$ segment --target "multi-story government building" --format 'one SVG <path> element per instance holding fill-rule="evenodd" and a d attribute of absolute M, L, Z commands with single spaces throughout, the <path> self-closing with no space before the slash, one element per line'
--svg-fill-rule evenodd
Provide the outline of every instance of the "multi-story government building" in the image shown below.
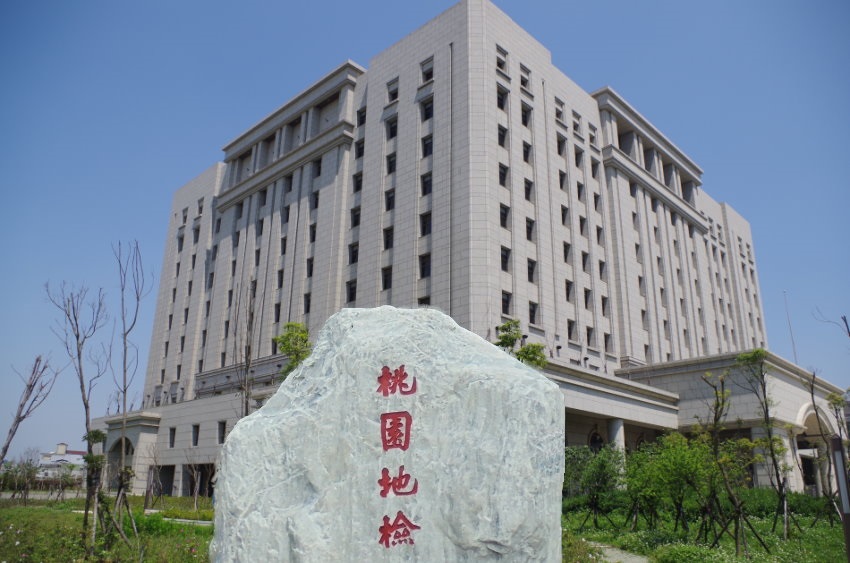
<path fill-rule="evenodd" d="M 219 445 L 242 413 L 240 383 L 247 372 L 252 383 L 252 409 L 275 389 L 282 360 L 273 341 L 287 321 L 304 322 L 314 336 L 330 315 L 344 307 L 437 307 L 464 327 L 492 341 L 498 324 L 517 318 L 527 342 L 543 343 L 550 362 L 544 372 L 564 390 L 568 444 L 612 443 L 631 449 L 661 431 L 691 424 L 704 370 L 733 366 L 736 353 L 767 345 L 750 225 L 730 205 L 713 200 L 703 188 L 701 168 L 611 87 L 587 93 L 552 64 L 550 52 L 488 0 L 464 0 L 375 57 L 367 69 L 349 60 L 224 146 L 224 159 L 175 192 L 171 212 L 141 410 L 131 414 L 130 449 L 140 489 L 150 472 L 158 474 L 166 491 L 181 494 L 195 476 L 186 466 L 202 466 L 204 480 L 212 471 Z M 793 404 L 784 420 L 804 432 L 814 410 L 799 382 L 803 370 L 771 355 L 772 374 L 780 381 L 778 402 Z M 118 419 L 111 418 L 107 449 L 118 451 Z M 797 472 L 797 488 L 814 479 Z M 819 395 L 841 390 L 823 382 Z M 741 420 L 757 418 L 741 406 Z"/>

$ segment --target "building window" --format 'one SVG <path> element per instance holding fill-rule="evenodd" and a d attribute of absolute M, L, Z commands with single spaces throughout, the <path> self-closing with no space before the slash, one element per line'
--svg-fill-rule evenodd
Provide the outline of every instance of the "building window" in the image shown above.
<path fill-rule="evenodd" d="M 307 258 L 306 263 L 306 276 L 309 278 L 313 276 L 313 270 L 314 260 L 311 256 L 311 258 Z"/>
<path fill-rule="evenodd" d="M 534 302 L 529 302 L 529 324 L 536 324 L 537 322 L 538 304 Z"/>
<path fill-rule="evenodd" d="M 359 257 L 359 243 L 353 243 L 349 244 L 348 248 L 349 260 L 349 264 L 357 264 Z"/>
<path fill-rule="evenodd" d="M 567 175 L 565 171 L 563 171 L 559 170 L 559 186 L 561 190 L 566 190 L 567 186 Z"/>
<path fill-rule="evenodd" d="M 430 277 L 431 273 L 431 257 L 430 253 L 419 255 L 419 260 L 420 278 L 426 278 Z"/>
<path fill-rule="evenodd" d="M 599 162 L 595 159 L 591 159 L 591 174 L 592 178 L 597 179 L 598 177 Z"/>
<path fill-rule="evenodd" d="M 530 179 L 525 179 L 524 184 L 524 193 L 525 199 L 529 201 L 533 201 L 534 189 L 534 184 Z"/>
<path fill-rule="evenodd" d="M 526 104 L 522 104 L 521 113 L 521 117 L 522 125 L 526 127 L 530 127 L 531 125 L 532 112 L 532 108 Z"/>
<path fill-rule="evenodd" d="M 531 144 L 527 143 L 528 142 L 523 142 L 523 158 L 524 162 L 529 163 L 531 162 L 532 147 Z"/>
<path fill-rule="evenodd" d="M 319 193 L 318 191 L 311 194 L 310 203 L 310 209 L 313 210 L 317 209 L 319 206 L 319 199 L 320 191 Z"/>
<path fill-rule="evenodd" d="M 507 141 L 508 129 L 502 126 L 498 126 L 498 142 L 499 146 L 503 147 L 507 147 Z"/>
<path fill-rule="evenodd" d="M 503 164 L 499 164 L 499 184 L 502 186 L 507 187 L 508 175 L 509 170 L 508 166 Z"/>
<path fill-rule="evenodd" d="M 594 348 L 596 347 L 595 332 L 592 327 L 586 327 L 586 343 L 588 347 Z"/>
<path fill-rule="evenodd" d="M 280 241 L 280 251 L 281 255 L 285 255 L 286 254 L 287 242 L 287 237 L 282 237 Z"/>
<path fill-rule="evenodd" d="M 531 87 L 530 76 L 530 70 L 523 65 L 520 65 L 520 83 L 521 87 L 525 89 L 530 91 Z"/>
<path fill-rule="evenodd" d="M 320 157 L 312 162 L 312 173 L 313 178 L 321 177 L 322 172 L 322 161 Z"/>
<path fill-rule="evenodd" d="M 281 223 L 284 224 L 288 223 L 290 215 L 290 207 L 291 206 L 287 205 L 282 208 L 281 213 Z"/>
<path fill-rule="evenodd" d="M 422 148 L 422 156 L 425 157 L 431 156 L 433 152 L 433 136 L 429 135 L 425 137 L 421 140 Z"/>
<path fill-rule="evenodd" d="M 346 303 L 351 303 L 356 300 L 357 286 L 357 280 L 351 280 L 346 283 Z"/>
<path fill-rule="evenodd" d="M 226 421 L 218 421 L 218 433 L 217 431 L 218 444 L 223 444 L 225 440 L 226 434 Z"/>
<path fill-rule="evenodd" d="M 496 63 L 497 69 L 504 73 L 507 73 L 507 60 L 508 52 L 503 48 L 497 45 L 496 49 L 497 51 Z"/>
<path fill-rule="evenodd" d="M 571 341 L 576 341 L 577 339 L 576 330 L 576 326 L 575 321 L 571 320 L 567 320 L 567 325 L 568 339 Z"/>
<path fill-rule="evenodd" d="M 421 115 L 421 119 L 424 123 L 429 120 L 433 117 L 433 100 L 430 98 L 420 103 Z"/>
<path fill-rule="evenodd" d="M 392 266 L 382 268 L 381 274 L 382 286 L 382 290 L 388 290 L 392 288 Z"/>
<path fill-rule="evenodd" d="M 393 248 L 394 242 L 394 229 L 391 225 L 383 230 L 383 238 L 384 250 L 388 250 Z"/>
<path fill-rule="evenodd" d="M 316 241 L 317 231 L 317 225 L 318 224 L 314 223 L 309 226 L 309 242 L 312 243 Z"/>
<path fill-rule="evenodd" d="M 602 260 L 600 260 L 598 265 L 599 269 L 599 275 L 600 279 L 605 280 L 607 277 L 607 273 L 606 262 Z"/>
<path fill-rule="evenodd" d="M 429 171 L 429 173 L 424 174 L 420 177 L 421 191 L 421 195 L 424 196 L 429 195 L 432 191 L 432 175 Z"/>
<path fill-rule="evenodd" d="M 510 212 L 510 207 L 500 203 L 500 225 L 504 228 L 509 229 Z"/>
<path fill-rule="evenodd" d="M 591 146 L 596 146 L 597 144 L 597 136 L 596 129 L 593 125 L 589 125 L 588 128 L 588 134 L 589 142 Z"/>
<path fill-rule="evenodd" d="M 536 283 L 536 261 L 528 258 L 527 267 L 527 275 L 529 283 Z"/>
<path fill-rule="evenodd" d="M 386 157 L 386 162 L 387 174 L 391 174 L 395 173 L 396 169 L 396 154 L 392 153 Z"/>
<path fill-rule="evenodd" d="M 592 291 L 589 289 L 585 289 L 584 292 L 584 305 L 585 309 L 590 309 L 592 304 Z"/>
<path fill-rule="evenodd" d="M 574 147 L 574 156 L 575 166 L 579 168 L 582 166 L 584 151 L 578 148 L 579 147 Z"/>
<path fill-rule="evenodd" d="M 501 252 L 500 256 L 501 264 L 501 270 L 506 272 L 510 272 L 510 260 L 511 248 L 501 247 Z"/>
<path fill-rule="evenodd" d="M 433 64 L 433 58 L 429 58 L 421 63 L 421 77 L 423 84 L 433 80 L 434 75 Z"/>
<path fill-rule="evenodd" d="M 562 123 L 564 122 L 564 117 L 565 105 L 563 101 L 556 97 L 555 100 L 555 116 L 556 120 Z"/>
<path fill-rule="evenodd" d="M 504 111 L 508 110 L 507 109 L 508 99 L 508 90 L 501 86 L 497 84 L 497 97 L 496 99 L 498 108 Z"/>
<path fill-rule="evenodd" d="M 582 136 L 582 127 L 581 123 L 582 119 L 580 115 L 576 112 L 572 112 L 573 120 L 573 132 L 577 135 Z"/>
<path fill-rule="evenodd" d="M 431 304 L 431 300 L 430 296 L 424 296 L 419 298 L 418 299 L 418 306 L 430 306 Z"/>
<path fill-rule="evenodd" d="M 392 117 L 386 121 L 386 135 L 388 140 L 394 139 L 397 135 L 397 117 Z"/>
<path fill-rule="evenodd" d="M 195 424 L 193 425 L 192 426 L 192 445 L 193 447 L 197 447 L 199 442 L 199 431 L 200 427 L 199 424 Z"/>
<path fill-rule="evenodd" d="M 283 287 L 284 275 L 284 270 L 280 268 L 277 272 L 277 288 L 280 289 Z"/>
<path fill-rule="evenodd" d="M 535 222 L 533 219 L 527 218 L 526 221 L 526 238 L 530 241 L 534 241 L 534 236 Z"/>
<path fill-rule="evenodd" d="M 357 193 L 362 190 L 362 181 L 363 183 L 362 173 L 358 173 L 353 176 L 353 192 Z"/>
<path fill-rule="evenodd" d="M 170 448 L 175 448 L 176 429 L 175 427 L 171 427 L 169 428 L 168 439 L 168 447 Z"/>
<path fill-rule="evenodd" d="M 354 155 L 356 159 L 362 158 L 364 154 L 365 150 L 365 141 L 361 139 L 355 143 L 354 148 Z"/>
<path fill-rule="evenodd" d="M 569 208 L 563 205 L 561 205 L 561 215 L 562 225 L 564 226 L 568 226 L 569 224 Z"/>
<path fill-rule="evenodd" d="M 395 189 L 391 189 L 384 192 L 385 207 L 385 211 L 390 211 L 394 209 L 395 205 Z"/>
<path fill-rule="evenodd" d="M 366 107 L 359 109 L 357 112 L 356 120 L 357 126 L 361 126 L 365 125 L 366 119 Z"/>
<path fill-rule="evenodd" d="M 399 84 L 397 78 L 387 83 L 387 94 L 389 103 L 395 102 L 398 98 L 399 94 Z"/>
<path fill-rule="evenodd" d="M 602 296 L 601 299 L 601 309 L 602 315 L 607 318 L 609 314 L 608 299 L 606 296 Z"/>
<path fill-rule="evenodd" d="M 309 314 L 311 309 L 311 295 L 310 293 L 306 293 L 303 297 L 304 305 L 304 314 Z"/>
<path fill-rule="evenodd" d="M 585 237 L 587 237 L 587 220 L 584 216 L 579 216 L 579 226 L 580 234 Z"/>
<path fill-rule="evenodd" d="M 566 300 L 571 303 L 573 302 L 574 298 L 574 283 L 569 280 L 565 280 L 565 288 Z"/>
<path fill-rule="evenodd" d="M 589 260 L 589 256 L 587 252 L 582 252 L 581 254 L 582 270 L 587 273 L 589 273 L 588 266 Z"/>
<path fill-rule="evenodd" d="M 501 311 L 503 315 L 511 315 L 511 307 L 512 295 L 510 292 L 502 291 L 501 298 Z"/>
<path fill-rule="evenodd" d="M 419 220 L 420 226 L 420 236 L 426 236 L 431 234 L 431 228 L 432 226 L 431 221 L 431 217 L 432 217 L 430 212 L 425 212 L 427 213 L 420 214 Z"/>
<path fill-rule="evenodd" d="M 350 214 L 351 220 L 351 224 L 352 228 L 360 226 L 360 220 L 361 210 L 360 205 L 356 207 L 351 209 Z"/>
<path fill-rule="evenodd" d="M 564 262 L 569 262 L 571 257 L 571 244 L 566 242 L 563 242 L 563 254 Z"/>

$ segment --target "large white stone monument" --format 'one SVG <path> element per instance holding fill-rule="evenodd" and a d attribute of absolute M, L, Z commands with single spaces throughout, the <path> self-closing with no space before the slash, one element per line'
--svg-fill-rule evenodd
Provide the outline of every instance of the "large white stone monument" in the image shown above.
<path fill-rule="evenodd" d="M 556 385 L 434 309 L 345 309 L 331 318 L 319 334 L 312 356 L 294 371 L 261 409 L 238 422 L 222 448 L 216 483 L 215 536 L 210 549 L 214 561 L 371 562 L 560 561 L 564 414 L 562 397 Z"/>

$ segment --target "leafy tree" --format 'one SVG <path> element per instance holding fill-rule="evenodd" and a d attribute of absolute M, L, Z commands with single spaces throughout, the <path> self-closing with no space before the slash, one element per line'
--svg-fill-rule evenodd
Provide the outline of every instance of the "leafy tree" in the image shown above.
<path fill-rule="evenodd" d="M 740 386 L 754 395 L 757 402 L 757 411 L 764 437 L 755 440 L 757 446 L 764 452 L 769 465 L 770 482 L 778 497 L 778 503 L 771 531 L 775 531 L 779 516 L 782 515 L 783 529 L 783 539 L 787 540 L 789 533 L 789 514 L 787 502 L 788 492 L 787 476 L 791 468 L 784 460 L 787 448 L 777 434 L 773 411 L 775 403 L 768 389 L 768 375 L 766 367 L 767 351 L 763 349 L 756 349 L 737 355 L 736 362 L 743 376 L 743 381 Z"/>
<path fill-rule="evenodd" d="M 519 325 L 519 321 L 515 319 L 510 319 L 497 328 L 497 339 L 495 344 L 508 353 L 513 355 L 521 362 L 539 369 L 543 369 L 548 364 L 544 351 L 544 345 L 537 343 L 532 343 L 521 345 L 518 350 L 514 350 L 517 344 L 522 339 L 522 335 Z"/>
<path fill-rule="evenodd" d="M 610 518 L 605 510 L 606 500 L 619 489 L 623 481 L 624 458 L 622 450 L 611 446 L 606 446 L 599 450 L 596 454 L 591 456 L 582 473 L 580 483 L 588 498 L 588 506 L 590 511 L 579 529 L 583 528 L 589 518 L 593 518 L 594 527 L 598 529 L 598 516 L 604 516 L 612 526 L 617 527 Z"/>
<path fill-rule="evenodd" d="M 283 333 L 274 338 L 278 351 L 286 356 L 288 360 L 287 364 L 282 368 L 281 373 L 284 379 L 294 370 L 300 365 L 302 361 L 308 357 L 312 351 L 312 345 L 309 341 L 309 333 L 307 328 L 303 323 L 289 322 L 284 325 Z"/>
<path fill-rule="evenodd" d="M 632 520 L 631 531 L 637 531 L 639 515 L 643 515 L 649 529 L 654 529 L 660 517 L 659 510 L 661 509 L 664 492 L 658 477 L 658 470 L 656 460 L 658 453 L 658 445 L 653 443 L 645 443 L 637 450 L 627 456 L 625 473 L 626 491 L 629 497 L 631 506 L 629 512 Z"/>

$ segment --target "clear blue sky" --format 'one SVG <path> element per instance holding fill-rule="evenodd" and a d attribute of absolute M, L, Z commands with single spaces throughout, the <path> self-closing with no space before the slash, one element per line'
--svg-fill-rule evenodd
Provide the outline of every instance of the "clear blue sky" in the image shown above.
<path fill-rule="evenodd" d="M 220 158 L 222 146 L 347 58 L 367 66 L 370 58 L 451 5 L 451 0 L 417 2 L 328 0 L 320 2 L 225 2 L 218 0 L 120 2 L 101 0 L 5 2 L 0 5 L 0 185 L 4 205 L 0 231 L 0 437 L 4 437 L 21 388 L 11 366 L 25 373 L 36 354 L 48 354 L 59 367 L 67 362 L 50 328 L 58 315 L 45 300 L 44 283 L 66 281 L 100 287 L 116 298 L 116 270 L 110 245 L 120 240 L 138 239 L 149 270 L 158 280 L 172 192 Z M 805 2 L 772 0 L 565 2 L 561 0 L 496 0 L 496 4 L 552 51 L 555 64 L 587 91 L 610 84 L 705 170 L 704 189 L 716 199 L 727 202 L 752 223 L 770 350 L 794 360 L 784 302 L 786 291 L 799 364 L 843 387 L 850 386 L 850 340 L 836 326 L 815 320 L 817 309 L 833 321 L 850 312 L 850 224 L 850 150 L 850 4 L 844 0 Z M 79 449 L 84 431 L 79 396 L 71 370 L 66 370 L 48 402 L 21 428 L 10 452 L 15 456 L 32 446 L 46 451 L 62 440 Z M 143 320 L 135 336 L 146 362 L 156 291 L 144 303 Z M 106 377 L 95 392 L 94 415 L 104 415 L 112 384 Z M 136 390 L 145 376 L 141 367 Z"/>

